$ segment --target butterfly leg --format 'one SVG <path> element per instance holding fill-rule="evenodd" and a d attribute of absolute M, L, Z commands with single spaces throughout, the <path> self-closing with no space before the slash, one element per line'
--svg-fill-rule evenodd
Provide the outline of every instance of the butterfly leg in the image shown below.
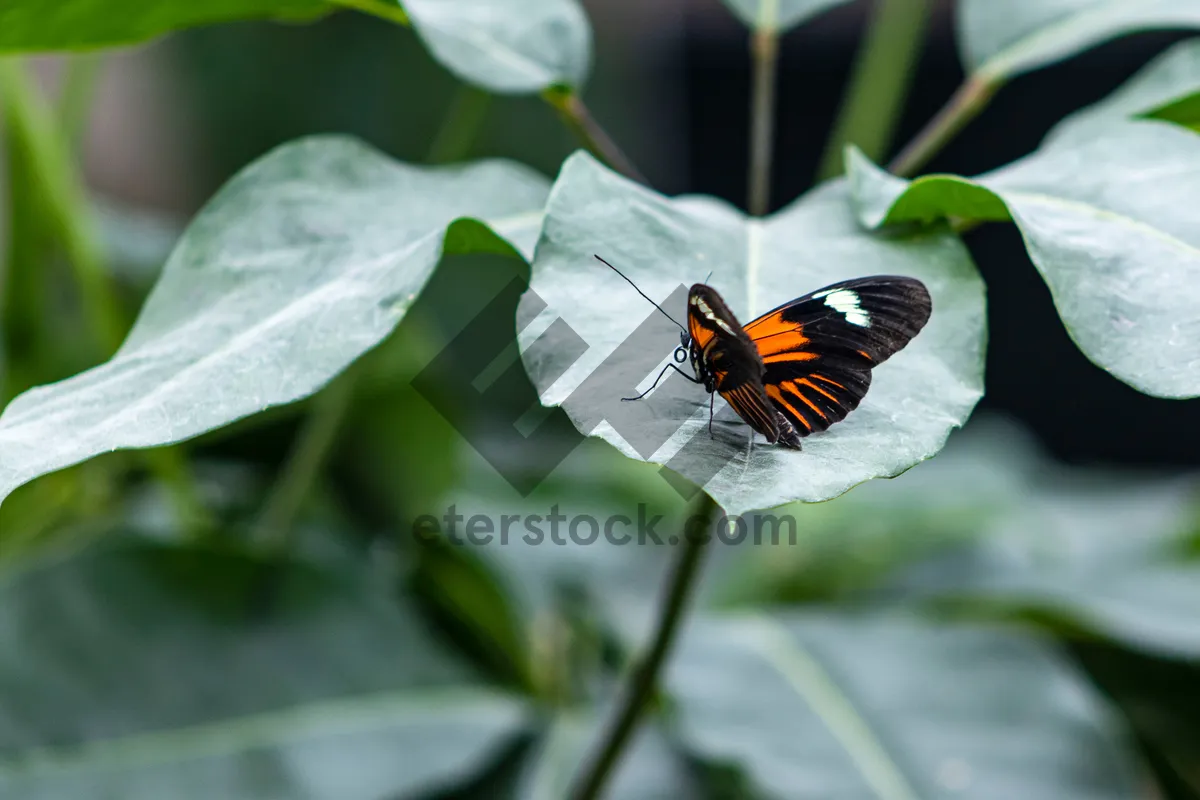
<path fill-rule="evenodd" d="M 629 401 L 640 400 L 655 389 L 668 370 L 673 369 L 685 378 L 694 383 L 701 383 L 701 380 L 688 374 L 672 363 L 663 368 L 659 375 L 651 386 L 646 390 L 635 397 L 621 398 L 624 401 Z"/>
<path fill-rule="evenodd" d="M 713 417 L 713 410 L 715 399 L 715 391 L 710 394 L 710 417 L 708 425 L 709 435 L 710 433 L 710 439 L 714 438 L 712 427 Z"/>

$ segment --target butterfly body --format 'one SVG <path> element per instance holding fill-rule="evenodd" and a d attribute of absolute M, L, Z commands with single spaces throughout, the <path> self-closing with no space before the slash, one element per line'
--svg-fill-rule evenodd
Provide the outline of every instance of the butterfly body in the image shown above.
<path fill-rule="evenodd" d="M 702 283 L 691 286 L 688 297 L 687 330 L 682 343 L 696 375 L 692 380 L 721 395 L 744 421 L 773 443 L 800 450 L 800 439 L 844 419 L 860 402 L 870 386 L 872 369 L 905 346 L 925 325 L 932 311 L 931 297 L 922 282 L 901 276 L 875 276 L 833 284 L 784 304 L 742 326 L 715 289 Z"/>

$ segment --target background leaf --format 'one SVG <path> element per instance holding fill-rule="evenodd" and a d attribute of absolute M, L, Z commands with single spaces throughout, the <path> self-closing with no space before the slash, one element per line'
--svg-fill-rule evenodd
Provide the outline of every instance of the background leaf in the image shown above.
<path fill-rule="evenodd" d="M 0 54 L 60 50 L 72 50 L 135 43 L 194 26 L 248 19 L 308 20 L 341 8 L 357 8 L 397 22 L 409 22 L 437 60 L 460 78 L 496 93 L 532 93 L 560 84 L 578 88 L 586 78 L 591 58 L 591 34 L 589 22 L 577 0 L 332 0 L 200 0 L 196 2 L 124 0 L 117 5 L 86 0 L 67 0 L 48 6 L 36 0 L 7 0 L 0 8 Z"/>
<path fill-rule="evenodd" d="M 522 730 L 526 713 L 520 700 L 476 683 L 476 675 L 431 638 L 413 612 L 389 590 L 386 571 L 358 568 L 338 571 L 300 561 L 277 563 L 229 550 L 157 544 L 119 538 L 102 547 L 5 577 L 0 597 L 0 793 L 35 800 L 90 796 L 146 798 L 258 797 L 364 800 L 428 790 L 480 769 L 499 746 Z"/>
<path fill-rule="evenodd" d="M 184 234 L 127 340 L 110 362 L 59 383 L 30 390 L 13 401 L 0 417 L 0 499 L 27 480 L 113 449 L 150 447 L 184 440 L 251 414 L 310 395 L 394 329 L 421 290 L 446 249 L 515 252 L 503 236 L 527 251 L 538 226 L 546 189 L 544 178 L 514 164 L 496 160 L 446 168 L 419 168 L 397 164 L 365 145 L 339 137 L 317 137 L 283 146 L 246 169 L 210 202 Z"/>
<path fill-rule="evenodd" d="M 1104 100 L 1068 116 L 1052 129 L 1046 140 L 1068 139 L 1079 142 L 1102 133 L 1103 128 L 1115 122 L 1138 117 L 1161 118 L 1190 128 L 1200 123 L 1200 37 L 1180 43 L 1164 52 Z"/>
<path fill-rule="evenodd" d="M 990 0 L 958 0 L 958 33 L 963 59 L 969 73 L 1002 80 L 1069 58 L 1113 38 L 1141 31 L 1178 28 L 1200 28 L 1200 6 L 1191 0 L 1007 0 L 1001 3 Z"/>
<path fill-rule="evenodd" d="M 535 92 L 559 84 L 578 88 L 583 84 L 590 66 L 591 52 L 591 31 L 586 15 L 577 0 L 405 0 L 403 4 L 416 31 L 439 61 L 462 79 L 494 92 L 509 93 Z"/>
<path fill-rule="evenodd" d="M 829 9 L 849 2 L 849 0 L 724 0 L 725 4 L 748 26 L 755 30 L 785 31 Z"/>
<path fill-rule="evenodd" d="M 195 26 L 246 19 L 311 19 L 337 8 L 324 0 L 200 0 L 194 2 L 154 2 L 150 0 L 123 0 L 118 4 L 81 0 L 67 0 L 49 5 L 33 0 L 7 0 L 0 8 L 0 53 L 15 53 L 51 50 L 73 50 L 136 43 L 173 31 Z"/>
<path fill-rule="evenodd" d="M 855 620 L 841 617 L 759 614 L 697 620 L 685 636 L 669 671 L 667 687 L 675 702 L 678 734 L 699 757 L 742 768 L 765 798 L 845 797 L 1002 799 L 1128 798 L 1140 795 L 1143 786 L 1135 765 L 1126 757 L 1120 732 L 1082 677 L 1039 641 L 999 631 L 933 626 L 893 620 Z"/>
<path fill-rule="evenodd" d="M 521 335 L 523 358 L 545 405 L 561 405 L 582 432 L 602 437 L 631 457 L 663 464 L 704 487 L 730 515 L 796 500 L 827 500 L 868 479 L 895 475 L 937 452 L 951 429 L 963 423 L 982 392 L 983 287 L 961 242 L 947 231 L 930 231 L 908 239 L 888 240 L 866 234 L 853 222 L 844 183 L 827 184 L 765 221 L 750 220 L 728 206 L 706 198 L 667 199 L 616 175 L 585 154 L 569 159 L 553 189 L 520 318 L 529 320 L 540 301 L 549 305 Z M 666 310 L 683 318 L 683 288 L 707 276 L 743 322 L 785 301 L 840 279 L 883 273 L 907 274 L 924 280 L 933 295 L 933 319 L 907 348 L 875 371 L 872 386 L 860 408 L 827 432 L 805 438 L 803 453 L 758 444 L 747 455 L 748 427 L 740 422 L 715 425 L 715 438 L 707 436 L 708 400 L 701 389 L 672 374 L 642 403 L 620 403 L 658 373 L 656 353 L 667 359 L 680 334 L 616 275 L 593 259 L 594 252 L 608 258 L 654 299 L 681 298 Z M 559 318 L 587 345 L 581 356 L 574 337 L 549 324 Z"/>
<path fill-rule="evenodd" d="M 1051 140 L 1045 147 L 1020 161 L 972 180 L 948 176 L 927 176 L 910 184 L 888 175 L 854 152 L 848 160 L 852 186 L 864 223 L 870 227 L 949 216 L 975 220 L 1012 218 L 1023 235 L 1029 255 L 1047 283 L 1068 332 L 1087 357 L 1119 379 L 1148 394 L 1174 399 L 1200 395 L 1200 317 L 1194 312 L 1200 298 L 1200 183 L 1195 179 L 1200 158 L 1200 136 L 1157 120 L 1114 124 L 1086 142 Z"/>

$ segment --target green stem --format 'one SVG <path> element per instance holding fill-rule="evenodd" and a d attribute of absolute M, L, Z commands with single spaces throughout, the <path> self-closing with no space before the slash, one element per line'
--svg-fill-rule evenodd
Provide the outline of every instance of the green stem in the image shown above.
<path fill-rule="evenodd" d="M 47 104 L 34 87 L 22 63 L 15 59 L 2 59 L 0 63 L 0 92 L 10 132 L 23 152 L 42 189 L 51 221 L 64 248 L 83 298 L 84 308 L 91 329 L 107 357 L 120 345 L 124 328 L 115 294 L 104 271 L 97 237 L 93 230 L 83 189 L 78 180 L 68 144 Z"/>
<path fill-rule="evenodd" d="M 650 185 L 647 180 L 607 133 L 595 120 L 579 96 L 572 90 L 556 87 L 542 91 L 543 98 L 555 109 L 564 123 L 589 151 L 612 168 L 632 179 L 645 185 Z"/>
<path fill-rule="evenodd" d="M 599 797 L 636 730 L 655 692 L 659 675 L 676 638 L 690 598 L 698 579 L 713 522 L 720 508 L 706 493 L 702 493 L 698 506 L 690 519 L 703 519 L 703 526 L 695 530 L 688 524 L 668 583 L 650 647 L 630 672 L 620 695 L 616 712 L 602 734 L 595 755 L 587 761 L 570 796 L 574 800 L 594 800 Z"/>
<path fill-rule="evenodd" d="M 84 53 L 71 56 L 67 61 L 58 106 L 59 123 L 70 148 L 74 152 L 80 152 L 88 126 L 88 119 L 91 109 L 91 104 L 102 61 L 101 56 L 95 53 Z"/>
<path fill-rule="evenodd" d="M 410 24 L 408 16 L 400 5 L 393 0 L 333 0 L 334 4 L 360 11 L 400 25 L 406 26 Z"/>
<path fill-rule="evenodd" d="M 0 58 L 0 100 L 13 142 L 13 152 L 20 152 L 28 168 L 38 181 L 49 221 L 64 250 L 80 294 L 85 316 L 99 350 L 107 357 L 119 347 L 125 328 L 117 298 L 104 267 L 102 255 L 84 188 L 72 155 L 72 149 L 50 107 L 34 86 L 21 60 Z M 198 531 L 208 526 L 210 518 L 200 501 L 181 452 L 174 449 L 145 451 L 148 468 L 169 488 L 181 521 L 189 530 Z"/>
<path fill-rule="evenodd" d="M 470 85 L 462 84 L 459 88 L 441 125 L 432 143 L 427 160 L 431 163 L 447 163 L 461 160 L 466 157 L 477 137 L 487 113 L 491 98 L 490 95 Z"/>
<path fill-rule="evenodd" d="M 754 68 L 752 98 L 747 208 L 751 215 L 762 216 L 768 212 L 770 203 L 776 99 L 777 71 L 779 42 L 777 30 L 773 27 L 759 28 L 751 34 L 751 49 Z"/>
<path fill-rule="evenodd" d="M 852 142 L 875 162 L 881 161 L 894 136 L 896 126 L 910 90 L 915 64 L 920 53 L 931 8 L 931 0 L 877 0 L 875 11 L 863 44 L 859 51 L 843 104 L 823 156 L 819 174 L 823 180 L 842 174 L 844 148 Z"/>
<path fill-rule="evenodd" d="M 965 81 L 947 103 L 916 137 L 905 147 L 889 166 L 890 171 L 901 177 L 910 177 L 923 167 L 976 116 L 985 108 L 1001 85 L 999 79 L 983 74 L 977 74 Z"/>
<path fill-rule="evenodd" d="M 279 476 L 264 504 L 257 526 L 257 534 L 263 545 L 280 549 L 286 548 L 299 513 L 322 469 L 351 405 L 354 395 L 357 371 L 352 370 L 343 374 L 316 396 L 314 404 Z"/>

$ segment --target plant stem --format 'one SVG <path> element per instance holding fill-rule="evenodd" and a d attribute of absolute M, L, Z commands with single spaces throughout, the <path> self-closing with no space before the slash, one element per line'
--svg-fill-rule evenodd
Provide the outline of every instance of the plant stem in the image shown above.
<path fill-rule="evenodd" d="M 409 18 L 401 6 L 394 0 L 333 0 L 334 4 L 360 11 L 400 25 L 409 26 Z"/>
<path fill-rule="evenodd" d="M 777 30 L 773 26 L 756 29 L 751 35 L 751 50 L 753 62 L 753 78 L 747 208 L 751 215 L 762 216 L 768 212 L 770 204 L 776 100 L 777 71 L 779 43 Z"/>
<path fill-rule="evenodd" d="M 926 164 L 976 116 L 985 108 L 1001 85 L 1000 80 L 985 74 L 978 74 L 970 77 L 962 84 L 948 102 L 926 126 L 901 152 L 888 167 L 890 171 L 901 177 L 911 177 Z"/>
<path fill-rule="evenodd" d="M 95 53 L 81 53 L 70 56 L 66 64 L 58 106 L 59 123 L 70 149 L 74 152 L 80 152 L 88 126 L 88 116 L 91 109 L 91 102 L 102 62 L 101 56 Z"/>
<path fill-rule="evenodd" d="M 437 133 L 430 148 L 427 161 L 437 164 L 458 161 L 466 157 L 479 132 L 487 113 L 491 96 L 481 90 L 467 84 L 461 84 Z"/>
<path fill-rule="evenodd" d="M 823 156 L 819 174 L 823 180 L 843 173 L 843 156 L 845 147 L 852 142 L 874 161 L 880 161 L 891 143 L 900 114 L 909 92 L 916 62 L 921 50 L 932 0 L 876 0 L 876 7 L 864 42 L 859 51 L 843 104 Z"/>
<path fill-rule="evenodd" d="M 542 92 L 542 98 L 555 109 L 564 123 L 589 151 L 612 168 L 643 185 L 649 185 L 648 181 L 593 117 L 579 96 L 572 90 L 559 87 L 553 87 Z"/>
<path fill-rule="evenodd" d="M 120 346 L 125 328 L 117 298 L 103 265 L 103 258 L 83 185 L 63 130 L 48 104 L 35 88 L 20 59 L 0 59 L 0 98 L 14 146 L 12 152 L 20 152 L 30 171 L 38 180 L 49 221 L 62 245 L 73 273 L 92 334 L 104 356 L 109 356 Z M 176 449 L 157 449 L 144 452 L 146 465 L 169 489 L 181 522 L 190 530 L 198 531 L 210 525 L 209 517 L 200 500 L 181 452 Z"/>
<path fill-rule="evenodd" d="M 265 546 L 281 549 L 286 548 L 297 516 L 318 477 L 351 405 L 354 395 L 357 371 L 352 368 L 337 378 L 314 398 L 314 404 L 273 488 L 267 498 L 256 527 L 258 537 Z"/>
<path fill-rule="evenodd" d="M 619 698 L 616 712 L 600 738 L 595 754 L 586 763 L 570 796 L 574 800 L 596 800 L 615 768 L 624 750 L 631 740 L 656 688 L 660 672 L 672 647 L 683 619 L 688 601 L 698 579 L 712 524 L 720 508 L 706 493 L 702 493 L 697 509 L 688 520 L 699 518 L 704 521 L 695 536 L 691 535 L 691 524 L 685 525 L 685 533 L 669 578 L 650 648 L 629 672 Z"/>
<path fill-rule="evenodd" d="M 63 246 L 83 298 L 84 310 L 93 333 L 107 356 L 117 349 L 122 338 L 124 326 L 120 318 L 117 300 L 103 268 L 96 236 L 92 228 L 83 189 L 78 180 L 68 144 L 47 104 L 34 87 L 22 63 L 15 59 L 2 59 L 0 63 L 0 87 L 10 131 L 40 183 L 52 223 Z"/>

